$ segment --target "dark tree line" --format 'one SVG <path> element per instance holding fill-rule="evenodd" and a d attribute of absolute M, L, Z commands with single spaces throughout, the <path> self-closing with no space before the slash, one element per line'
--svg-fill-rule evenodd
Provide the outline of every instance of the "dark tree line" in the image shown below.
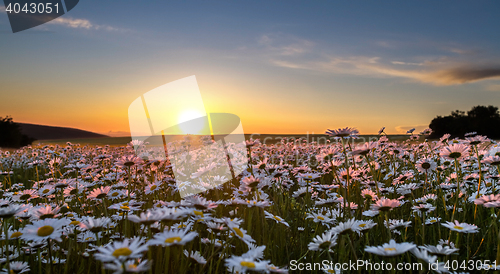
<path fill-rule="evenodd" d="M 21 129 L 19 124 L 13 122 L 13 119 L 8 116 L 4 118 L 0 117 L 0 147 L 9 148 L 17 148 L 31 144 L 35 139 L 28 136 L 22 133 Z"/>
<path fill-rule="evenodd" d="M 466 113 L 460 110 L 452 111 L 451 115 L 445 116 L 438 116 L 432 120 L 429 126 L 433 131 L 430 138 L 439 138 L 447 133 L 451 134 L 451 137 L 458 137 L 463 138 L 465 133 L 473 132 L 477 132 L 478 135 L 484 135 L 492 139 L 500 139 L 500 115 L 498 107 L 491 106 L 476 106 Z"/>

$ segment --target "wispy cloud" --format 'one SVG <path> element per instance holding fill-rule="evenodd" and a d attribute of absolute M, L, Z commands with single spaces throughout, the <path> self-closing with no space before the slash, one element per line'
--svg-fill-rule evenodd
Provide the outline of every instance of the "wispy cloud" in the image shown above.
<path fill-rule="evenodd" d="M 479 50 L 475 50 L 459 48 L 449 48 L 449 51 L 457 54 L 464 55 L 472 55 L 476 54 L 480 52 Z"/>
<path fill-rule="evenodd" d="M 451 68 L 446 69 L 435 72 L 431 72 L 423 75 L 422 80 L 434 83 L 446 85 L 461 84 L 479 81 L 487 79 L 498 78 L 500 77 L 500 65 L 482 65 L 466 64 L 459 67 Z"/>
<path fill-rule="evenodd" d="M 126 29 L 114 27 L 107 25 L 97 24 L 93 23 L 86 19 L 82 19 L 67 17 L 60 17 L 46 23 L 49 24 L 54 24 L 59 25 L 70 28 L 78 28 L 90 30 L 91 29 L 97 30 L 114 31 L 123 32 L 127 31 Z M 0 6 L 0 12 L 6 12 L 6 10 L 4 6 Z"/>
<path fill-rule="evenodd" d="M 95 27 L 89 20 L 85 19 L 81 19 L 65 18 L 59 17 L 50 22 L 49 23 L 61 25 L 72 28 L 79 28 L 90 29 Z"/>
<path fill-rule="evenodd" d="M 78 28 L 90 30 L 96 30 L 115 31 L 119 31 L 121 32 L 126 31 L 125 29 L 113 27 L 108 25 L 102 25 L 93 23 L 90 21 L 86 19 L 82 19 L 67 17 L 59 17 L 47 23 L 51 24 L 55 24 L 70 28 Z"/>
<path fill-rule="evenodd" d="M 305 54 L 309 52 L 313 48 L 315 44 L 311 41 L 304 39 L 302 39 L 292 36 L 280 34 L 267 34 L 260 37 L 258 42 L 260 46 L 264 47 L 267 51 L 276 55 L 287 56 L 295 56 Z"/>
<path fill-rule="evenodd" d="M 395 65 L 406 65 L 417 66 L 421 66 L 425 64 L 421 63 L 415 63 L 409 62 L 395 61 L 390 62 Z"/>
<path fill-rule="evenodd" d="M 314 43 L 310 42 L 304 43 L 295 43 L 289 46 L 283 45 L 274 48 L 268 56 L 268 61 L 273 65 L 293 69 L 313 70 L 327 73 L 361 75 L 371 77 L 389 77 L 409 79 L 413 81 L 435 85 L 456 85 L 475 82 L 488 79 L 500 78 L 500 61 L 496 63 L 484 63 L 473 60 L 460 60 L 447 57 L 439 57 L 419 62 L 390 61 L 377 56 L 350 56 L 344 57 L 333 55 L 314 47 Z"/>
<path fill-rule="evenodd" d="M 263 60 L 275 66 L 293 69 L 311 70 L 325 73 L 357 75 L 371 77 L 401 78 L 416 82 L 440 86 L 447 85 L 457 85 L 491 79 L 500 78 L 500 57 L 485 56 L 477 49 L 471 50 L 459 45 L 452 46 L 448 45 L 441 45 L 431 40 L 431 45 L 440 50 L 440 54 L 432 54 L 426 57 L 410 55 L 403 60 L 393 59 L 387 57 L 340 54 L 327 46 L 308 40 L 285 34 L 267 34 L 259 37 L 258 42 L 260 49 L 260 55 Z M 384 41 L 378 41 L 377 45 L 384 47 L 394 47 L 396 42 Z M 425 49 L 430 46 L 423 42 L 419 42 Z M 257 52 L 251 54 L 256 57 Z"/>

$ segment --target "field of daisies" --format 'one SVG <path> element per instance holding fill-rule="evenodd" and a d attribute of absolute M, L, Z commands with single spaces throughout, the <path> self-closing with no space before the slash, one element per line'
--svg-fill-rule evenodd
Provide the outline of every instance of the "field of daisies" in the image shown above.
<path fill-rule="evenodd" d="M 426 140 L 430 130 L 411 135 L 406 141 L 392 142 L 382 132 L 377 141 L 365 143 L 355 142 L 358 132 L 353 127 L 326 131 L 331 139 L 323 144 L 284 138 L 279 143 L 268 145 L 255 140 L 246 141 L 248 164 L 237 177 L 204 192 L 181 199 L 179 187 L 168 160 L 137 157 L 133 146 L 142 145 L 135 142 L 123 147 L 99 146 L 82 146 L 77 144 L 25 147 L 16 151 L 0 151 L 0 217 L 1 221 L 0 270 L 4 273 L 286 273 L 299 272 L 291 268 L 291 260 L 296 264 L 331 262 L 336 263 L 361 260 L 377 263 L 422 263 L 423 269 L 405 272 L 422 273 L 476 273 L 500 268 L 499 188 L 500 168 L 500 145 L 486 137 L 470 134 L 464 139 L 451 139 L 449 135 L 433 141 Z M 307 273 L 381 273 L 373 269 L 341 270 L 325 264 Z M 214 164 L 208 162 L 198 171 L 209 175 Z"/>

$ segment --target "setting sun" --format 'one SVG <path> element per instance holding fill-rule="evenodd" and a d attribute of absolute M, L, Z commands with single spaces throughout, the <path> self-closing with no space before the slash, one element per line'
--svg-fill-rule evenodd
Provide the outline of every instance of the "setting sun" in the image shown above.
<path fill-rule="evenodd" d="M 179 127 L 183 133 L 188 134 L 199 134 L 207 125 L 207 118 L 206 114 L 204 114 L 196 110 L 192 109 L 188 109 L 181 112 L 178 117 L 178 121 Z"/>

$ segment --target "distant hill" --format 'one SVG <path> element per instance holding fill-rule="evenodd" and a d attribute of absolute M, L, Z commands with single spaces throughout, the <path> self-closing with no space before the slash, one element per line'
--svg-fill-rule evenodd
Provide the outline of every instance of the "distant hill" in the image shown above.
<path fill-rule="evenodd" d="M 44 140 L 67 139 L 94 138 L 110 137 L 109 136 L 88 131 L 78 129 L 74 128 L 60 127 L 41 125 L 22 123 L 16 123 L 19 124 L 22 132 L 23 133 L 28 136 L 34 138 L 38 140 Z"/>

